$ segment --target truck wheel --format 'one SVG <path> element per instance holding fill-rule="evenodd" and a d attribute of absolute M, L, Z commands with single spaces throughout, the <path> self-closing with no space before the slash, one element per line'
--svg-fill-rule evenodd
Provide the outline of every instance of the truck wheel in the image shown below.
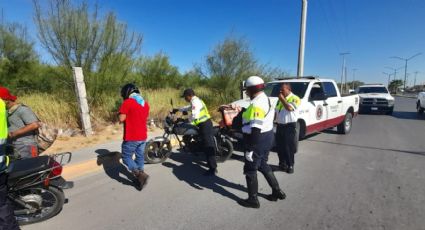
<path fill-rule="evenodd" d="M 351 131 L 352 125 L 352 114 L 350 113 L 346 113 L 344 120 L 337 126 L 337 129 L 338 133 L 343 134 L 347 134 Z"/>
<path fill-rule="evenodd" d="M 385 113 L 388 115 L 392 115 L 393 113 L 394 108 L 391 108 L 390 110 Z"/>
<path fill-rule="evenodd" d="M 420 114 L 424 113 L 424 107 L 423 109 L 420 105 L 420 101 L 417 101 L 417 110 L 418 114 Z"/>

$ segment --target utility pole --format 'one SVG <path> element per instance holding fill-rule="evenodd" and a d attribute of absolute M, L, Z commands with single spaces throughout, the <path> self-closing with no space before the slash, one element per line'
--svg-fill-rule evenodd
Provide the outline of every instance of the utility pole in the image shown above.
<path fill-rule="evenodd" d="M 404 85 L 403 87 L 405 92 L 406 88 L 407 74 L 407 65 L 409 60 L 413 59 L 413 58 L 418 56 L 422 54 L 423 53 L 418 53 L 408 58 L 404 58 L 396 56 L 390 57 L 391 58 L 399 59 L 405 61 L 405 70 Z"/>
<path fill-rule="evenodd" d="M 384 72 L 382 72 L 383 74 L 388 75 L 388 83 L 387 87 L 389 88 L 390 84 L 390 78 L 391 74 Z"/>
<path fill-rule="evenodd" d="M 355 73 L 357 69 L 355 68 L 352 69 L 353 73 L 353 77 L 352 84 L 353 91 L 355 88 L 355 82 L 354 84 L 355 78 Z"/>
<path fill-rule="evenodd" d="M 346 61 L 345 56 L 352 53 L 349 52 L 343 52 L 345 53 L 340 53 L 340 54 L 343 58 L 342 68 L 341 77 L 341 81 L 340 90 L 342 94 L 343 88 L 344 81 L 343 83 L 344 78 L 344 74 L 346 71 Z"/>
<path fill-rule="evenodd" d="M 416 84 L 417 74 L 420 72 L 418 71 L 413 72 L 415 73 L 414 79 L 414 83 L 413 85 L 415 88 Z"/>
<path fill-rule="evenodd" d="M 396 76 L 398 71 L 399 70 L 403 68 L 403 65 L 402 67 L 396 68 L 389 67 L 385 67 L 385 68 L 390 69 L 394 71 L 393 80 L 396 80 Z"/>
<path fill-rule="evenodd" d="M 299 46 L 298 61 L 297 76 L 298 78 L 303 76 L 304 74 L 304 60 L 305 40 L 306 29 L 307 13 L 307 9 L 308 1 L 306 0 L 302 0 L 302 11 L 301 16 L 300 35 Z"/>
<path fill-rule="evenodd" d="M 85 136 L 91 136 L 93 133 L 90 118 L 89 108 L 87 100 L 86 89 L 84 80 L 83 71 L 81 67 L 72 67 L 74 79 L 76 93 L 77 95 L 78 103 L 80 111 L 80 115 L 82 126 Z"/>

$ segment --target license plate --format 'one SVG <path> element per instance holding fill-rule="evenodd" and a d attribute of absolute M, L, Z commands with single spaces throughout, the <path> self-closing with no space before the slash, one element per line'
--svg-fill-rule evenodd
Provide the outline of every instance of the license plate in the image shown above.
<path fill-rule="evenodd" d="M 371 107 L 371 110 L 376 111 L 379 109 L 376 107 Z"/>

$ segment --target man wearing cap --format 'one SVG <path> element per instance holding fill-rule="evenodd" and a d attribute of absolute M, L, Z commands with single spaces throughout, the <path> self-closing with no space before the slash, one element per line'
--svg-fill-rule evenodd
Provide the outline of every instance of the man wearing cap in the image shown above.
<path fill-rule="evenodd" d="M 8 89 L 4 87 L 0 87 L 0 98 L 4 100 L 5 103 L 8 110 L 8 117 L 9 127 L 8 140 L 13 146 L 15 152 L 19 157 L 24 158 L 29 158 L 34 157 L 38 155 L 38 151 L 36 139 L 36 133 L 39 127 L 39 121 L 37 117 L 34 113 L 29 107 L 22 104 L 16 102 L 17 97 L 11 94 Z"/>
<path fill-rule="evenodd" d="M 187 106 L 179 109 L 172 110 L 174 113 L 178 111 L 183 112 L 191 111 L 190 123 L 199 127 L 200 135 L 202 137 L 204 144 L 204 151 L 207 157 L 207 161 L 209 169 L 204 175 L 209 176 L 214 176 L 217 172 L 217 165 L 215 155 L 214 139 L 213 132 L 213 125 L 211 119 L 211 117 L 205 104 L 200 98 L 196 96 L 194 90 L 189 88 L 189 89 L 184 90 L 182 97 L 191 104 Z"/>

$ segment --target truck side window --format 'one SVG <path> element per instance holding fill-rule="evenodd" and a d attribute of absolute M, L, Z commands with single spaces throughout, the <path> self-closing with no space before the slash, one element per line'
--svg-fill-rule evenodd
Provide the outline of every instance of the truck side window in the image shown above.
<path fill-rule="evenodd" d="M 324 91 L 327 97 L 337 97 L 337 92 L 333 83 L 331 82 L 324 82 L 323 84 L 322 82 L 324 89 Z"/>
<path fill-rule="evenodd" d="M 309 100 L 312 101 L 319 100 L 323 100 L 323 99 L 325 95 L 321 84 L 319 83 L 315 83 L 312 88 L 310 93 Z"/>

